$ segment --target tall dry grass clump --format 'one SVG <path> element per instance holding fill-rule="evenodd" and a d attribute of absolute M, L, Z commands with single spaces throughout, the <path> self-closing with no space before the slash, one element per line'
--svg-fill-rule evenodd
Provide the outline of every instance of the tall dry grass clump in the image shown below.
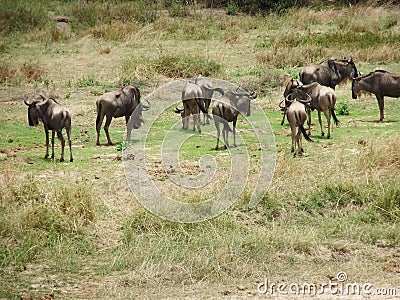
<path fill-rule="evenodd" d="M 86 235 L 87 226 L 93 223 L 99 210 L 99 206 L 93 197 L 90 187 L 84 182 L 75 182 L 71 184 L 61 183 L 53 189 L 49 189 L 47 184 L 31 174 L 20 176 L 7 170 L 0 175 L 0 223 L 1 247 L 7 250 L 2 262 L 3 265 L 25 263 L 31 261 L 45 248 L 51 248 L 63 240 L 73 240 Z"/>

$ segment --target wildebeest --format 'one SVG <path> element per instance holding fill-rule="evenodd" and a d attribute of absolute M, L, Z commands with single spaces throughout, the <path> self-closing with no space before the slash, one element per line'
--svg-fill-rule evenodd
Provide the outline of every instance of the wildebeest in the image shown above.
<path fill-rule="evenodd" d="M 214 101 L 212 112 L 214 121 L 217 131 L 217 143 L 215 149 L 217 150 L 219 147 L 220 127 L 220 123 L 222 123 L 224 127 L 223 127 L 222 131 L 225 147 L 225 149 L 229 147 L 228 132 L 233 130 L 229 127 L 229 122 L 233 123 L 234 146 L 237 147 L 236 140 L 236 126 L 237 120 L 239 113 L 249 117 L 251 113 L 250 106 L 250 101 L 258 97 L 253 93 L 241 93 L 227 92 L 220 98 Z"/>
<path fill-rule="evenodd" d="M 66 108 L 61 106 L 55 99 L 50 98 L 46 100 L 43 96 L 41 96 L 43 101 L 36 101 L 28 102 L 26 98 L 24 102 L 28 107 L 28 120 L 30 126 L 37 126 L 40 118 L 44 126 L 46 138 L 46 151 L 45 158 L 48 158 L 49 154 L 49 130 L 52 130 L 52 153 L 51 158 L 54 158 L 54 146 L 55 132 L 61 142 L 62 148 L 60 162 L 64 161 L 64 156 L 65 140 L 62 134 L 62 129 L 65 128 L 67 135 L 70 152 L 70 162 L 73 162 L 71 139 L 71 114 Z"/>
<path fill-rule="evenodd" d="M 204 113 L 207 117 L 209 115 L 204 106 L 203 99 L 203 93 L 201 87 L 195 83 L 191 82 L 192 81 L 187 81 L 182 91 L 181 98 L 183 105 L 183 109 L 176 108 L 174 113 L 180 113 L 182 118 L 183 125 L 183 129 L 187 130 L 189 126 L 189 117 L 192 113 L 194 122 L 193 126 L 193 130 L 195 130 L 196 123 L 199 134 L 201 134 L 200 119 L 200 111 Z"/>
<path fill-rule="evenodd" d="M 333 89 L 340 83 L 348 79 L 358 76 L 358 72 L 355 64 L 353 60 L 342 59 L 344 60 L 327 60 L 318 64 L 310 65 L 305 67 L 299 74 L 300 81 L 304 84 L 308 84 L 313 82 L 317 82 L 322 85 L 327 86 Z"/>
<path fill-rule="evenodd" d="M 311 102 L 311 98 L 308 94 L 306 100 L 295 97 L 290 97 L 291 95 L 290 93 L 285 100 L 288 104 L 287 105 L 287 117 L 291 128 L 292 146 L 291 150 L 296 156 L 296 144 L 297 146 L 298 154 L 304 153 L 304 150 L 302 146 L 302 134 L 307 141 L 312 142 L 312 139 L 309 137 L 304 128 L 304 124 L 307 118 L 306 110 L 306 106 Z"/>
<path fill-rule="evenodd" d="M 284 99 L 286 99 L 293 91 L 297 86 L 301 85 L 301 81 L 300 83 L 299 80 L 293 79 L 291 79 L 286 86 L 284 92 Z M 281 125 L 283 125 L 285 120 L 286 114 L 286 109 L 287 109 L 286 105 L 284 106 L 279 105 L 282 111 L 283 115 L 282 122 L 281 120 Z M 285 101 L 285 103 L 289 103 L 287 101 L 283 100 L 282 99 L 281 104 Z"/>
<path fill-rule="evenodd" d="M 325 134 L 322 123 L 321 112 L 323 112 L 327 120 L 328 126 L 328 131 L 327 138 L 330 138 L 331 122 L 331 115 L 336 125 L 338 125 L 339 121 L 336 116 L 334 109 L 336 102 L 336 95 L 333 89 L 329 87 L 321 85 L 316 82 L 314 82 L 307 85 L 299 85 L 293 90 L 294 94 L 297 90 L 310 95 L 312 99 L 310 105 L 311 110 L 317 109 L 318 114 L 318 118 L 321 130 L 321 135 L 324 136 Z M 311 125 L 311 111 L 308 111 L 308 122 L 309 128 Z"/>
<path fill-rule="evenodd" d="M 99 140 L 101 127 L 105 115 L 106 121 L 104 126 L 104 130 L 106 134 L 109 146 L 113 144 L 110 138 L 108 129 L 113 117 L 114 118 L 125 117 L 126 124 L 128 125 L 128 121 L 133 124 L 127 128 L 127 135 L 129 140 L 131 128 L 138 129 L 144 121 L 141 111 L 150 109 L 150 102 L 149 105 L 143 105 L 140 101 L 140 92 L 138 88 L 133 86 L 127 86 L 118 91 L 108 92 L 104 94 L 96 101 L 97 111 L 96 125 L 97 137 L 96 145 L 101 145 Z M 134 116 L 132 114 L 135 110 Z M 130 120 L 131 114 L 132 118 Z"/>
<path fill-rule="evenodd" d="M 214 88 L 213 84 L 211 80 L 201 75 L 200 75 L 195 79 L 195 83 L 201 88 L 202 92 L 202 98 L 205 110 L 208 112 L 209 107 L 214 93 L 215 91 L 219 92 L 222 95 L 224 95 L 224 90 L 221 88 Z M 207 114 L 203 114 L 204 119 L 203 120 L 203 125 L 208 124 L 209 124 L 209 115 Z"/>
<path fill-rule="evenodd" d="M 400 74 L 395 74 L 382 70 L 376 70 L 367 75 L 358 77 L 353 79 L 352 84 L 352 98 L 355 99 L 360 96 L 363 91 L 374 94 L 378 102 L 380 113 L 380 121 L 383 121 L 384 117 L 384 96 L 393 97 L 400 97 Z"/>

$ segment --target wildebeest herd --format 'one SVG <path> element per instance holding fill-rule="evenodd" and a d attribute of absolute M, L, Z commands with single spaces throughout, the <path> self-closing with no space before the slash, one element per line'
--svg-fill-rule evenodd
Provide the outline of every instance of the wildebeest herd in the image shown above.
<path fill-rule="evenodd" d="M 299 74 L 300 80 L 292 79 L 288 82 L 284 92 L 284 99 L 279 105 L 283 113 L 282 126 L 286 117 L 290 125 L 292 141 L 292 151 L 295 155 L 304 153 L 301 141 L 302 134 L 307 141 L 312 141 L 310 137 L 311 117 L 311 111 L 317 110 L 322 137 L 325 135 L 322 124 L 321 111 L 327 119 L 327 138 L 331 137 L 331 116 L 336 125 L 340 124 L 334 111 L 336 100 L 335 87 L 343 81 L 352 80 L 352 98 L 356 99 L 364 92 L 374 94 L 378 102 L 380 113 L 380 121 L 384 120 L 384 96 L 393 97 L 400 97 L 400 75 L 381 70 L 376 70 L 366 75 L 360 76 L 353 60 L 327 60 L 318 64 L 305 67 Z M 233 132 L 234 144 L 236 148 L 236 126 L 238 115 L 250 116 L 250 102 L 257 97 L 254 93 L 231 91 L 225 91 L 221 88 L 215 87 L 210 79 L 200 75 L 193 81 L 187 81 L 183 89 L 181 98 L 184 109 L 175 108 L 175 113 L 181 114 L 183 129 L 189 129 L 189 116 L 193 114 L 193 131 L 196 127 L 201 134 L 201 125 L 200 111 L 204 115 L 203 124 L 208 124 L 210 119 L 213 118 L 217 133 L 217 143 L 215 149 L 219 149 L 219 142 L 222 124 L 222 132 L 225 148 L 229 147 L 228 132 Z M 132 129 L 138 129 L 144 121 L 142 112 L 150 109 L 150 103 L 144 104 L 140 101 L 140 92 L 138 88 L 133 86 L 127 86 L 118 91 L 105 93 L 96 101 L 97 111 L 96 126 L 97 136 L 96 145 L 100 144 L 100 133 L 103 120 L 106 116 L 104 128 L 108 144 L 113 145 L 108 130 L 112 118 L 125 117 L 127 129 L 127 139 L 129 140 Z M 64 161 L 65 140 L 62 133 L 62 128 L 66 130 L 70 152 L 70 162 L 73 161 L 71 141 L 71 113 L 52 98 L 46 99 L 42 96 L 42 101 L 29 101 L 25 98 L 24 102 L 28 107 L 28 120 L 30 126 L 37 126 L 40 119 L 44 126 L 46 137 L 46 159 L 49 155 L 49 130 L 52 130 L 52 158 L 54 158 L 54 144 L 55 132 L 61 141 L 62 149 L 60 161 Z M 211 117 L 208 111 L 215 91 L 222 95 L 214 100 Z M 308 133 L 304 126 L 307 119 Z M 233 125 L 233 131 L 229 125 L 231 121 Z"/>

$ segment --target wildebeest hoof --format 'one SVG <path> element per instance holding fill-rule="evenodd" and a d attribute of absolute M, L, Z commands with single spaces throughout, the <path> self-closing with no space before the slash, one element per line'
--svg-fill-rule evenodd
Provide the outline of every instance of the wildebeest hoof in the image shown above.
<path fill-rule="evenodd" d="M 64 162 L 64 159 L 62 158 L 60 158 L 60 162 Z"/>
<path fill-rule="evenodd" d="M 71 162 L 75 161 L 71 158 L 70 161 Z"/>
<path fill-rule="evenodd" d="M 327 139 L 330 139 L 330 135 L 329 136 L 328 134 Z"/>
<path fill-rule="evenodd" d="M 325 133 L 321 133 L 322 138 L 324 135 L 325 137 Z"/>

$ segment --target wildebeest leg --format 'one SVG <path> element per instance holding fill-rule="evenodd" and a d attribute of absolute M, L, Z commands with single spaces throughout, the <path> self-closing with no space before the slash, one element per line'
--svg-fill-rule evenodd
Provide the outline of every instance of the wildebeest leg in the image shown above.
<path fill-rule="evenodd" d="M 233 129 L 234 143 L 234 147 L 237 147 L 236 138 L 236 120 L 234 120 L 233 123 Z"/>
<path fill-rule="evenodd" d="M 104 118 L 104 113 L 100 112 L 99 112 L 96 120 L 96 124 L 97 138 L 96 145 L 100 145 L 99 139 L 101 128 L 102 123 Z"/>
<path fill-rule="evenodd" d="M 321 114 L 321 111 L 318 110 L 318 117 L 321 130 L 321 136 L 324 136 L 325 134 L 324 130 L 323 129 Z"/>
<path fill-rule="evenodd" d="M 296 139 L 297 147 L 297 152 L 298 154 L 302 154 L 303 152 L 301 137 L 301 131 L 299 127 L 297 129 Z"/>
<path fill-rule="evenodd" d="M 291 124 L 291 129 L 292 145 L 291 152 L 295 154 L 296 138 L 296 132 L 297 128 L 292 125 Z"/>
<path fill-rule="evenodd" d="M 219 146 L 220 132 L 221 132 L 220 130 L 220 126 L 219 126 L 220 124 L 218 120 L 217 122 L 217 118 L 214 118 L 214 122 L 217 130 L 217 143 L 215 149 L 216 150 L 218 150 Z"/>
<path fill-rule="evenodd" d="M 307 133 L 310 137 L 311 133 L 311 110 L 310 108 L 306 108 L 307 117 L 308 133 Z"/>
<path fill-rule="evenodd" d="M 201 134 L 201 129 L 200 125 L 201 127 L 200 112 L 199 114 L 195 114 L 193 115 L 194 125 L 194 131 L 195 129 L 195 124 L 197 124 L 197 126 L 199 134 Z"/>
<path fill-rule="evenodd" d="M 378 95 L 376 95 L 376 96 L 378 103 L 380 111 L 380 121 L 383 121 L 384 119 L 384 96 Z"/>
<path fill-rule="evenodd" d="M 71 135 L 71 128 L 66 127 L 66 131 L 68 142 L 70 153 L 70 162 L 73 162 L 72 148 Z"/>
<path fill-rule="evenodd" d="M 224 141 L 225 145 L 225 149 L 229 148 L 228 132 L 225 128 L 225 126 L 222 132 L 223 132 Z"/>
<path fill-rule="evenodd" d="M 328 131 L 327 138 L 329 139 L 331 135 L 330 136 L 331 122 L 331 109 L 329 108 L 328 110 L 324 110 L 324 113 L 327 120 Z"/>
<path fill-rule="evenodd" d="M 185 108 L 182 116 L 183 124 L 183 129 L 186 130 L 189 128 L 189 119 L 190 113 L 188 109 L 186 108 Z"/>
<path fill-rule="evenodd" d="M 211 102 L 211 99 L 204 99 L 204 106 L 207 112 L 208 112 L 209 107 Z M 209 115 L 203 113 L 203 125 L 209 124 Z"/>
<path fill-rule="evenodd" d="M 109 129 L 109 126 L 112 120 L 112 117 L 107 115 L 106 117 L 106 121 L 104 126 L 104 130 L 106 134 L 108 142 L 109 145 L 113 145 L 112 141 L 111 141 L 108 129 Z"/>
<path fill-rule="evenodd" d="M 54 150 L 55 136 L 55 132 L 56 131 L 52 130 L 52 141 L 51 139 L 52 147 L 52 153 L 51 158 L 54 159 Z"/>
<path fill-rule="evenodd" d="M 48 158 L 49 154 L 49 133 L 47 128 L 45 128 L 46 142 L 46 151 L 45 158 Z"/>
<path fill-rule="evenodd" d="M 63 162 L 64 160 L 64 156 L 65 144 L 65 140 L 63 136 L 61 131 L 59 131 L 58 134 L 58 138 L 60 139 L 62 148 L 61 153 L 60 162 Z M 54 136 L 54 132 L 53 130 L 53 134 Z"/>
<path fill-rule="evenodd" d="M 133 117 L 130 123 L 129 120 L 130 120 L 130 116 L 129 115 L 125 115 L 126 125 L 126 133 L 127 131 L 126 139 L 129 141 L 131 138 L 131 133 L 133 129 Z"/>

